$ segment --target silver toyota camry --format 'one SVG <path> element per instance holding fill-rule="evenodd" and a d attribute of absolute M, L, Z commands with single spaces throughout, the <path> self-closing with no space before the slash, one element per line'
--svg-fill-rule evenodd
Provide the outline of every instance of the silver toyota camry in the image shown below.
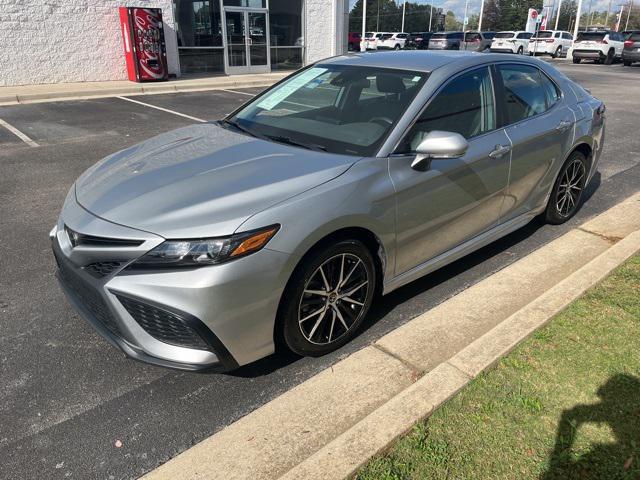
<path fill-rule="evenodd" d="M 358 332 L 377 294 L 386 294 L 521 227 L 540 214 L 551 224 L 561 224 L 576 214 L 585 187 L 594 174 L 604 144 L 604 104 L 548 64 L 535 59 L 471 53 L 410 51 L 342 56 L 324 60 L 295 73 L 258 96 L 221 121 L 195 125 L 166 133 L 105 158 L 83 174 L 71 188 L 51 237 L 61 285 L 73 305 L 107 339 L 133 358 L 160 365 L 191 370 L 212 369 L 229 370 L 269 355 L 279 346 L 310 357 L 325 354 L 345 344 Z"/>

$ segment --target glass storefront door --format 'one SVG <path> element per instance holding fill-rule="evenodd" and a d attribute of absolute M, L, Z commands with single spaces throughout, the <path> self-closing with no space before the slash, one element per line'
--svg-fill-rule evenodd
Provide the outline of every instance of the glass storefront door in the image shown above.
<path fill-rule="evenodd" d="M 226 65 L 227 74 L 256 73 L 266 73 L 270 71 L 269 28 L 267 11 L 245 9 L 225 8 L 224 12 L 225 20 L 224 24 L 227 48 Z"/>

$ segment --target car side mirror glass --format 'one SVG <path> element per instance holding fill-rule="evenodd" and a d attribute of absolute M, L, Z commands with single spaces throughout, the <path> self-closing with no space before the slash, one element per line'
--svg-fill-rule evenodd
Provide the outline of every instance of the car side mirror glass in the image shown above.
<path fill-rule="evenodd" d="M 430 131 L 417 147 L 416 152 L 416 156 L 412 162 L 411 167 L 417 170 L 424 170 L 428 168 L 432 160 L 443 159 L 453 159 L 462 157 L 467 152 L 469 145 L 466 139 L 460 133 L 441 131 Z"/>

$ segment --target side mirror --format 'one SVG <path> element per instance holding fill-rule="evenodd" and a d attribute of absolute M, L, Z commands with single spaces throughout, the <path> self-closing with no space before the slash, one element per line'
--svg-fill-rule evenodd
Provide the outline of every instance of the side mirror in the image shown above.
<path fill-rule="evenodd" d="M 417 154 L 410 167 L 419 170 L 427 169 L 431 160 L 438 159 L 452 159 L 462 157 L 468 149 L 469 145 L 465 138 L 461 135 L 455 132 L 435 131 L 430 131 L 415 150 Z"/>

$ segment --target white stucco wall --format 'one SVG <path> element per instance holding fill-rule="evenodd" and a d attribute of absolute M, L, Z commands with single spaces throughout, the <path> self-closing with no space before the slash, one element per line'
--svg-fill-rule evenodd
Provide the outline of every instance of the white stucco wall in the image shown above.
<path fill-rule="evenodd" d="M 311 63 L 327 57 L 346 52 L 346 31 L 348 19 L 348 0 L 305 0 L 305 31 L 306 63 Z"/>
<path fill-rule="evenodd" d="M 162 8 L 165 32 L 169 73 L 177 73 L 179 69 L 176 38 L 173 28 L 172 0 L 0 0 L 0 86 L 83 81 L 122 80 L 127 78 L 118 10 L 119 5 Z"/>

